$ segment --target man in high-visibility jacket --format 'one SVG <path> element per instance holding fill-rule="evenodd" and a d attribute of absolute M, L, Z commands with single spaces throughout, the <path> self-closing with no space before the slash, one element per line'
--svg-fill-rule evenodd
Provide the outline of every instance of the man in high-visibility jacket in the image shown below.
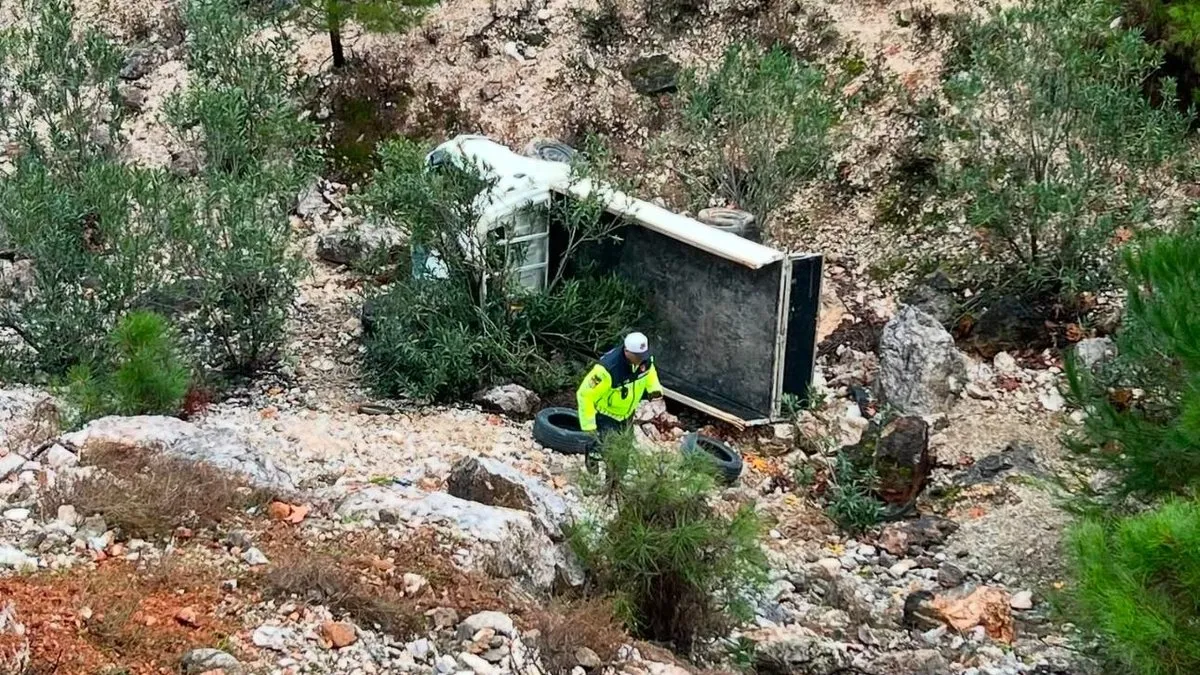
<path fill-rule="evenodd" d="M 662 396 L 662 389 L 646 337 L 637 331 L 626 336 L 623 345 L 604 354 L 584 378 L 577 392 L 578 411 L 581 430 L 599 435 L 625 428 L 643 398 L 655 399 Z"/>

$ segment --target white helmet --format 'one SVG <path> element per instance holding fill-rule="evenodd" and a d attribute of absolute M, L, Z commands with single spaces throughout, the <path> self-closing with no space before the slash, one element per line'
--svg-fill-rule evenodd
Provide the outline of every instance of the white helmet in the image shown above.
<path fill-rule="evenodd" d="M 624 349 L 633 354 L 643 355 L 649 352 L 648 338 L 643 333 L 639 332 L 632 332 L 624 339 Z"/>

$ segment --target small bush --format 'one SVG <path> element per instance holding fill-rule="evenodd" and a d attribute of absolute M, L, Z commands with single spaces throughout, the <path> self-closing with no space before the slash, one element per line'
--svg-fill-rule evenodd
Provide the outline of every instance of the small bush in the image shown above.
<path fill-rule="evenodd" d="M 1072 437 L 1072 445 L 1101 466 L 1116 472 L 1121 478 L 1117 498 L 1131 495 L 1146 498 L 1175 493 L 1187 494 L 1200 486 L 1200 316 L 1195 311 L 1195 299 L 1200 291 L 1200 227 L 1195 226 L 1188 232 L 1148 242 L 1142 250 L 1125 255 L 1127 277 L 1126 310 L 1122 329 L 1116 337 L 1120 355 L 1094 375 L 1072 358 L 1067 361 L 1071 397 L 1089 413 L 1081 432 Z M 1132 398 L 1134 388 L 1143 392 L 1140 398 Z"/>
<path fill-rule="evenodd" d="M 688 150 L 695 154 L 678 167 L 688 175 L 695 207 L 707 206 L 712 196 L 718 196 L 729 204 L 754 214 L 762 228 L 770 225 L 772 213 L 804 182 L 827 176 L 837 139 L 832 131 L 840 116 L 840 94 L 822 68 L 796 60 L 779 45 L 765 50 L 741 43 L 730 48 L 716 71 L 706 76 L 690 75 L 680 84 L 685 105 L 682 129 Z"/>
<path fill-rule="evenodd" d="M 943 88 L 951 107 L 941 121 L 945 160 L 938 170 L 938 199 L 949 223 L 961 222 L 982 235 L 980 246 L 964 252 L 982 304 L 999 297 L 1068 299 L 1112 285 L 1113 237 L 1122 231 L 1133 231 L 1152 220 L 1151 200 L 1158 198 L 1156 188 L 1138 177 L 1181 156 L 1188 119 L 1177 111 L 1172 99 L 1156 105 L 1144 95 L 1144 88 L 1161 59 L 1161 52 L 1146 43 L 1138 31 L 1109 26 L 1119 8 L 1108 0 L 1056 0 L 995 9 L 989 17 L 961 24 Z M 1166 86 L 1163 94 L 1173 99 L 1173 87 Z"/>
<path fill-rule="evenodd" d="M 1069 551 L 1075 579 L 1071 608 L 1077 615 L 1077 623 L 1101 635 L 1107 655 L 1124 671 L 1144 675 L 1189 675 L 1200 671 L 1200 625 L 1196 618 L 1200 608 L 1200 504 L 1175 500 L 1143 514 L 1109 523 L 1092 520 L 1076 525 L 1069 535 Z"/>
<path fill-rule="evenodd" d="M 53 518 L 59 506 L 69 503 L 84 515 L 101 514 L 109 526 L 117 528 L 127 538 L 158 539 L 170 537 L 179 526 L 194 529 L 213 528 L 252 507 L 266 504 L 268 495 L 252 489 L 242 480 L 210 465 L 122 447 L 89 452 L 83 464 L 99 469 L 72 481 L 61 481 L 42 493 L 39 507 L 46 518 Z"/>
<path fill-rule="evenodd" d="M 562 604 L 555 604 L 534 614 L 530 621 L 540 634 L 533 644 L 537 650 L 540 661 L 552 675 L 567 675 L 578 665 L 576 651 L 581 647 L 590 648 L 605 664 L 617 660 L 620 647 L 629 640 L 623 629 L 612 604 L 609 600 L 594 599 Z"/>
<path fill-rule="evenodd" d="M 405 637 L 417 635 L 424 626 L 424 617 L 414 610 L 411 602 L 405 600 L 402 593 L 389 586 L 380 587 L 367 583 L 360 573 L 334 555 L 313 553 L 286 555 L 271 565 L 264 580 L 269 595 L 287 600 L 298 598 L 308 602 L 327 606 L 334 611 L 348 614 L 363 625 L 376 626 L 390 634 Z"/>
<path fill-rule="evenodd" d="M 861 532 L 879 523 L 884 515 L 884 506 L 875 496 L 878 480 L 875 470 L 868 462 L 866 466 L 859 466 L 845 453 L 840 453 L 837 457 L 835 466 L 826 496 L 826 513 L 842 528 L 850 532 Z"/>
<path fill-rule="evenodd" d="M 136 312 L 123 317 L 110 337 L 110 356 L 98 367 L 81 364 L 73 367 L 68 374 L 68 391 L 85 421 L 107 414 L 135 415 L 152 414 L 177 414 L 188 391 L 191 378 L 190 371 L 181 358 L 174 334 L 163 316 L 147 312 Z"/>
<path fill-rule="evenodd" d="M 101 35 L 78 25 L 69 1 L 27 2 L 33 21 L 0 31 L 0 70 L 14 74 L 12 85 L 0 91 L 0 126 L 13 129 L 17 169 L 0 177 L 0 247 L 31 261 L 32 292 L 0 306 L 0 326 L 19 339 L 0 341 L 0 362 L 26 380 L 39 373 L 58 378 L 78 364 L 95 364 L 106 352 L 105 337 L 130 309 L 155 309 L 174 319 L 191 360 L 202 366 L 244 372 L 267 365 L 277 353 L 300 265 L 299 256 L 288 250 L 288 214 L 301 180 L 308 177 L 314 125 L 303 120 L 293 100 L 297 87 L 280 38 L 259 40 L 264 25 L 245 16 L 237 0 L 189 0 L 186 7 L 190 85 L 167 105 L 178 140 L 201 155 L 200 179 L 127 165 L 112 152 L 123 118 L 115 93 L 121 52 Z M 53 119 L 51 134 L 38 131 Z"/>
<path fill-rule="evenodd" d="M 754 593 L 765 583 L 767 563 L 758 541 L 763 526 L 752 506 L 744 506 L 731 516 L 721 514 L 708 503 L 716 488 L 712 465 L 705 457 L 647 451 L 636 447 L 632 433 L 610 435 L 602 449 L 608 495 L 614 511 L 604 519 L 582 523 L 571 533 L 570 542 L 601 591 L 614 594 L 619 614 L 633 632 L 648 639 L 671 642 L 682 652 L 690 651 L 697 639 L 723 634 L 732 622 L 752 618 Z"/>
<path fill-rule="evenodd" d="M 361 625 L 379 627 L 394 636 L 406 639 L 427 633 L 425 612 L 437 608 L 450 608 L 465 616 L 484 610 L 499 610 L 520 613 L 527 609 L 524 598 L 518 598 L 501 582 L 474 572 L 465 572 L 452 562 L 449 551 L 438 544 L 437 537 L 431 530 L 422 530 L 401 542 L 384 541 L 372 534 L 351 534 L 332 545 L 314 548 L 299 537 L 267 552 L 272 561 L 261 580 L 261 588 L 268 597 L 327 606 L 336 613 L 348 615 Z M 409 572 L 424 576 L 430 584 L 415 595 L 404 592 L 404 574 Z"/>

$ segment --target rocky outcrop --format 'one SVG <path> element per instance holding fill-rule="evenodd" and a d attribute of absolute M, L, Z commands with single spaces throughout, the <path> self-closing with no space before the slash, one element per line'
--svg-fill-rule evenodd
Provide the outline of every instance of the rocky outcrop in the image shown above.
<path fill-rule="evenodd" d="M 235 657 L 221 650 L 208 648 L 201 648 L 192 650 L 184 654 L 180 660 L 180 669 L 184 675 L 199 675 L 203 673 L 221 672 L 227 675 L 237 675 L 243 671 L 241 665 Z"/>
<path fill-rule="evenodd" d="M 273 462 L 267 455 L 255 449 L 234 430 L 221 428 L 202 428 L 176 418 L 160 416 L 137 416 L 133 417 L 105 417 L 91 422 L 80 431 L 65 435 L 59 440 L 63 446 L 74 449 L 81 457 L 100 449 L 122 448 L 160 452 L 182 459 L 205 463 L 243 476 L 259 487 L 289 491 L 295 488 L 294 481 L 287 471 Z"/>
<path fill-rule="evenodd" d="M 60 432 L 60 412 L 53 398 L 45 392 L 30 388 L 0 390 L 0 467 L 5 464 L 4 457 L 12 455 L 31 456 Z M 0 480 L 4 470 L 0 469 Z"/>
<path fill-rule="evenodd" d="M 911 554 L 919 555 L 933 547 L 942 545 L 950 535 L 958 529 L 958 525 L 952 521 L 936 515 L 927 515 L 914 520 L 891 524 L 884 529 L 879 538 L 879 545 L 893 555 L 901 556 Z"/>
<path fill-rule="evenodd" d="M 920 493 L 927 483 L 933 464 L 929 448 L 929 425 L 919 417 L 900 417 L 892 421 L 880 432 L 874 448 L 874 465 L 879 478 L 878 494 L 888 504 L 907 504 Z"/>
<path fill-rule="evenodd" d="M 321 236 L 317 242 L 316 253 L 319 258 L 331 263 L 347 265 L 367 261 L 395 262 L 404 253 L 404 245 L 407 239 L 403 232 L 393 227 L 368 221 L 363 221 L 355 226 L 327 233 Z"/>
<path fill-rule="evenodd" d="M 530 415 L 534 413 L 540 403 L 540 399 L 537 394 L 526 388 L 516 384 L 506 384 L 477 392 L 474 398 L 476 402 L 487 408 L 514 415 Z"/>
<path fill-rule="evenodd" d="M 924 415 L 946 412 L 967 381 L 967 373 L 964 358 L 955 346 L 953 338 L 934 317 L 914 307 L 905 306 L 884 326 L 879 345 L 879 385 L 881 396 L 888 405 L 903 414 Z"/>
<path fill-rule="evenodd" d="M 527 512 L 532 515 L 537 523 L 552 539 L 559 540 L 563 535 L 563 528 L 569 517 L 567 503 L 555 492 L 506 463 L 488 457 L 466 457 L 455 463 L 451 470 L 447 485 L 447 492 L 452 496 L 482 504 Z"/>
<path fill-rule="evenodd" d="M 427 492 L 405 487 L 372 486 L 353 493 L 340 502 L 336 510 L 339 516 L 346 518 L 366 518 L 382 522 L 405 522 L 418 520 L 423 523 L 433 523 L 448 527 L 456 534 L 476 542 L 474 565 L 495 576 L 517 579 L 540 591 L 550 590 L 557 583 L 580 581 L 579 575 L 566 551 L 556 546 L 530 513 L 513 509 L 486 505 L 438 492 Z"/>
<path fill-rule="evenodd" d="M 637 92 L 644 95 L 656 95 L 675 91 L 678 87 L 679 64 L 664 54 L 658 54 L 637 59 L 627 64 L 622 71 L 625 77 Z"/>
<path fill-rule="evenodd" d="M 1088 369 L 1093 369 L 1115 357 L 1118 352 L 1116 344 L 1108 336 L 1098 338 L 1090 338 L 1079 341 L 1074 348 L 1074 354 L 1080 365 Z"/>
<path fill-rule="evenodd" d="M 1015 441 L 1008 444 L 1001 452 L 988 455 L 978 460 L 967 470 L 955 476 L 952 481 L 956 486 L 965 487 L 990 482 L 1009 473 L 1020 473 L 1028 475 L 1039 475 L 1044 473 L 1038 464 L 1036 448 L 1031 444 L 1019 441 Z"/>
<path fill-rule="evenodd" d="M 814 675 L 831 675 L 845 671 L 851 664 L 852 659 L 846 645 L 825 638 L 806 628 L 794 625 L 770 628 L 748 632 L 743 636 L 755 643 L 755 670 L 760 673 L 810 673 Z"/>

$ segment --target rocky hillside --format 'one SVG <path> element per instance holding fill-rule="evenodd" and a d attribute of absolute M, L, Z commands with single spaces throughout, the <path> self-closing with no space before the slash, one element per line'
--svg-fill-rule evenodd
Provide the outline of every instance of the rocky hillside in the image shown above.
<path fill-rule="evenodd" d="M 884 227 L 876 208 L 919 129 L 911 100 L 940 88 L 952 17 L 976 11 L 974 3 L 889 1 L 671 0 L 664 8 L 634 0 L 583 5 L 575 0 L 445 0 L 406 36 L 350 32 L 351 70 L 332 72 L 326 36 L 293 26 L 297 60 L 314 86 L 305 114 L 319 124 L 330 162 L 292 204 L 288 245 L 308 262 L 289 311 L 282 361 L 187 416 L 107 416 L 75 428 L 60 388 L 11 384 L 0 395 L 0 673 L 341 673 L 670 675 L 743 669 L 761 673 L 908 675 L 1063 675 L 1096 672 L 1091 644 L 1051 610 L 1064 579 L 1062 485 L 1104 485 L 1065 458 L 1059 436 L 1083 419 L 1060 394 L 1064 364 L 1058 348 L 971 351 L 935 319 L 939 289 L 931 285 L 919 310 L 897 296 L 920 267 L 918 251 L 953 250 L 974 235 L 965 228 L 936 237 Z M 776 247 L 826 254 L 816 404 L 787 423 L 743 432 L 656 409 L 639 414 L 639 439 L 670 453 L 684 430 L 700 427 L 727 440 L 745 456 L 745 473 L 713 498 L 718 511 L 751 504 L 772 523 L 764 541 L 771 577 L 751 620 L 688 660 L 630 636 L 608 610 L 580 598 L 585 574 L 564 540 L 570 522 L 606 507 L 579 487 L 583 461 L 540 447 L 531 437 L 530 409 L 464 403 L 442 407 L 376 399 L 363 384 L 361 302 L 371 282 L 358 265 L 369 253 L 401 246 L 405 234 L 367 222 L 351 197 L 362 190 L 364 164 L 350 156 L 395 133 L 438 139 L 457 132 L 485 133 L 518 149 L 539 136 L 578 142 L 600 133 L 612 144 L 617 170 L 645 177 L 641 190 L 685 210 L 676 175 L 649 146 L 671 130 L 678 112 L 661 92 L 676 89 L 679 71 L 715 69 L 730 43 L 778 41 L 846 78 L 844 98 L 873 93 L 841 126 L 850 138 L 835 158 L 835 177 L 791 193 L 764 238 Z M 125 48 L 119 91 L 128 115 L 112 145 L 125 162 L 191 176 L 199 170 L 196 146 L 167 125 L 167 102 L 190 82 L 186 36 L 177 4 L 76 2 L 80 21 L 103 29 Z M 877 467 L 887 518 L 852 535 L 830 514 L 839 455 L 864 452 Z M 22 288 L 22 262 L 0 256 L 0 297 Z M 1108 358 L 1110 342 L 1092 337 L 1078 347 L 1093 363 Z M 669 67 L 651 83 L 637 64 L 661 55 Z M 0 153 L 0 171 L 14 172 L 16 157 Z"/>

